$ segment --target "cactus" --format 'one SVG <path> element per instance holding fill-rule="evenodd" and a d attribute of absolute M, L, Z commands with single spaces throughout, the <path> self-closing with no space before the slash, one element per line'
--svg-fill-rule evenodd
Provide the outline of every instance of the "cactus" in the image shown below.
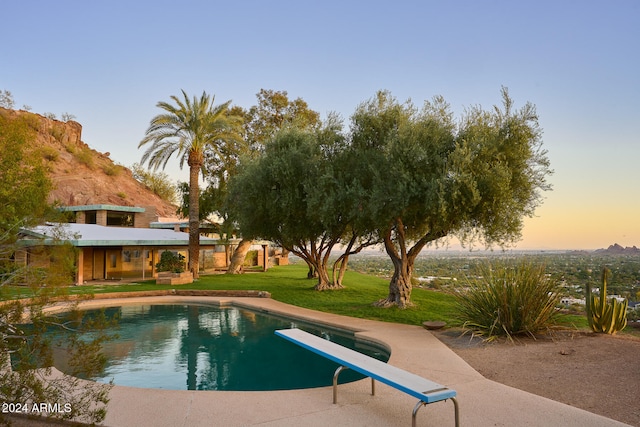
<path fill-rule="evenodd" d="M 602 284 L 599 297 L 593 295 L 589 284 L 586 285 L 586 306 L 587 316 L 590 328 L 595 332 L 614 334 L 618 331 L 624 329 L 627 323 L 627 309 L 628 303 L 626 300 L 622 303 L 614 299 L 607 301 L 607 280 L 610 273 L 609 269 L 605 267 L 602 273 Z"/>

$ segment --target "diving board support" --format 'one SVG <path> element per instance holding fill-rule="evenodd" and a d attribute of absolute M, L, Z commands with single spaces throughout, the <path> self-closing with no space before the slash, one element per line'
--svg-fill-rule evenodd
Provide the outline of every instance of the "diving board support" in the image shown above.
<path fill-rule="evenodd" d="M 429 403 L 419 400 L 415 406 L 412 412 L 412 427 L 416 427 L 416 418 L 418 410 L 422 407 L 427 405 Z M 459 427 L 459 410 L 458 403 L 455 397 L 451 397 L 454 407 L 455 427 Z"/>
<path fill-rule="evenodd" d="M 339 365 L 333 376 L 333 404 L 337 403 L 337 386 L 339 374 L 346 369 L 351 369 L 372 379 L 372 395 L 375 395 L 375 379 L 419 399 L 412 412 L 412 426 L 415 427 L 417 412 L 421 407 L 431 403 L 450 399 L 454 402 L 455 418 L 455 426 L 459 427 L 459 407 L 456 397 L 456 391 L 434 382 L 371 357 L 296 328 L 276 330 L 275 334 L 293 343 L 335 362 Z"/>
<path fill-rule="evenodd" d="M 344 370 L 349 369 L 348 367 L 344 366 L 339 366 L 336 370 L 333 377 L 333 403 L 336 404 L 337 402 L 337 393 L 338 377 L 340 373 Z M 372 376 L 371 379 L 371 395 L 375 395 L 375 380 Z"/>

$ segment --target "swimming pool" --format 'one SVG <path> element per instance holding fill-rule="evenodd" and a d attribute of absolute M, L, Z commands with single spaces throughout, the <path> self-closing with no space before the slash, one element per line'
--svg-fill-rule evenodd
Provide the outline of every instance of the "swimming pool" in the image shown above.
<path fill-rule="evenodd" d="M 224 390 L 247 391 L 311 388 L 330 385 L 337 364 L 275 336 L 274 331 L 278 329 L 297 327 L 384 361 L 388 361 L 389 353 L 385 348 L 366 341 L 357 340 L 351 332 L 315 325 L 294 319 L 270 315 L 238 307 L 191 304 L 157 304 L 123 305 L 104 309 L 108 317 L 119 316 L 118 338 L 102 346 L 108 362 L 102 375 L 93 379 L 104 383 L 112 379 L 116 385 L 177 390 Z M 340 377 L 341 383 L 364 378 L 355 372 L 345 371 Z M 64 372 L 66 368 L 64 358 L 56 358 L 54 366 Z"/>

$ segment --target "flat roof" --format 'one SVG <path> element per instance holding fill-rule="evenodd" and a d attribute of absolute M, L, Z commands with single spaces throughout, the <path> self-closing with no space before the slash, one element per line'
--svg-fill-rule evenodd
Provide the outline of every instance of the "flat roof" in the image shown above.
<path fill-rule="evenodd" d="M 110 246 L 189 246 L 189 234 L 184 232 L 177 232 L 172 230 L 144 228 L 122 227 L 104 226 L 93 224 L 81 224 L 71 223 L 67 224 L 55 223 L 50 223 L 46 225 L 37 226 L 24 231 L 26 235 L 39 239 L 32 244 L 42 244 L 49 245 L 54 244 L 58 241 L 63 242 L 68 242 L 78 247 Z M 200 245 L 210 245 L 228 243 L 217 239 L 201 236 Z"/>
<path fill-rule="evenodd" d="M 107 211 L 128 212 L 133 212 L 137 213 L 141 212 L 145 212 L 145 208 L 137 207 L 125 206 L 102 204 L 97 204 L 93 205 L 85 205 L 69 206 L 65 206 L 58 208 L 62 211 L 73 211 L 71 212 L 86 211 L 103 210 Z"/>

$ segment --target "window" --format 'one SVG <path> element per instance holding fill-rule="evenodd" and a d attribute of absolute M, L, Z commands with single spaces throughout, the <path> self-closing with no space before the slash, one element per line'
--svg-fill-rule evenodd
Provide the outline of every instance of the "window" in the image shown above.
<path fill-rule="evenodd" d="M 112 212 L 108 211 L 107 214 L 107 226 L 130 227 L 134 227 L 134 221 L 133 214 L 129 213 L 117 212 Z"/>
<path fill-rule="evenodd" d="M 97 224 L 97 215 L 96 211 L 86 211 L 85 214 L 85 223 L 88 224 Z"/>

